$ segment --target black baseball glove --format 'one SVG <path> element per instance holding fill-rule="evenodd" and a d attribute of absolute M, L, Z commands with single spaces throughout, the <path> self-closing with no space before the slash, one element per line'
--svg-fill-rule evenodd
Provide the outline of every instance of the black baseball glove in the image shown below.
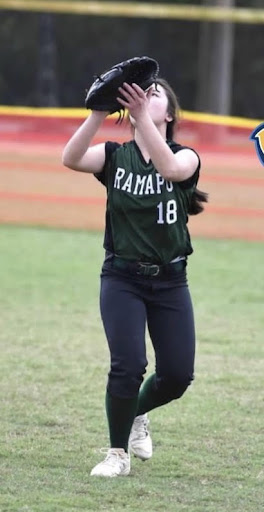
<path fill-rule="evenodd" d="M 97 77 L 89 90 L 88 90 L 85 101 L 85 105 L 87 109 L 102 111 L 107 111 L 111 114 L 115 112 L 120 112 L 124 109 L 116 99 L 119 94 L 118 87 L 122 86 L 125 81 L 130 85 L 135 83 L 145 90 L 156 81 L 159 71 L 159 66 L 156 60 L 155 60 L 146 56 L 141 57 L 136 57 L 122 62 L 115 65 L 109 70 Z"/>

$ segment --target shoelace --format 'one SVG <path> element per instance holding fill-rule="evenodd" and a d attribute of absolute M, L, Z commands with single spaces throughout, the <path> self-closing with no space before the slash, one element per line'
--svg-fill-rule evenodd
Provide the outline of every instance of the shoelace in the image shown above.
<path fill-rule="evenodd" d="M 147 437 L 148 435 L 148 431 L 147 429 L 149 421 L 146 419 L 141 419 L 137 420 L 136 418 L 133 430 L 135 431 L 137 436 L 139 439 L 143 439 Z"/>
<path fill-rule="evenodd" d="M 105 454 L 106 456 L 103 462 L 112 467 L 115 466 L 116 462 L 119 457 L 120 453 L 116 450 L 111 449 L 111 452 L 109 448 L 106 448 L 104 447 L 100 449 L 100 453 Z"/>

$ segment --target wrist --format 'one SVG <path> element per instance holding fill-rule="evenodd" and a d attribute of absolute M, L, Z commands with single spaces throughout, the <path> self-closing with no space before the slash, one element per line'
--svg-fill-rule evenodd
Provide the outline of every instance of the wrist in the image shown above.
<path fill-rule="evenodd" d="M 95 119 L 99 121 L 104 120 L 109 114 L 109 112 L 107 111 L 103 111 L 91 110 L 91 115 L 89 116 L 94 118 L 92 119 Z"/>

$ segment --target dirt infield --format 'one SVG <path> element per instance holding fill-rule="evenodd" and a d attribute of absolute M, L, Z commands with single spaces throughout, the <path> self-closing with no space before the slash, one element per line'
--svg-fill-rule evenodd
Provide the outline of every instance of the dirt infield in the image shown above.
<path fill-rule="evenodd" d="M 69 135 L 65 134 L 61 137 L 30 135 L 8 133 L 0 137 L 0 222 L 2 223 L 102 230 L 104 223 L 105 201 L 105 189 L 93 176 L 66 170 L 61 163 L 62 150 Z M 195 147 L 200 153 L 202 161 L 202 169 L 199 187 L 209 193 L 210 201 L 204 214 L 190 218 L 189 226 L 192 236 L 237 238 L 264 241 L 264 170 L 257 158 L 253 143 L 250 149 L 226 150 L 222 147 Z M 114 125 L 111 130 L 102 131 L 98 140 L 126 140 L 130 135 L 125 131 L 120 132 Z"/>

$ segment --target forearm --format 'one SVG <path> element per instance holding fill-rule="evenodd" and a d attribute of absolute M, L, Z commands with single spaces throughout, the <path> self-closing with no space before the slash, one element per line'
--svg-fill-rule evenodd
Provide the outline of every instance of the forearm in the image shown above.
<path fill-rule="evenodd" d="M 148 114 L 139 119 L 138 119 L 136 123 L 136 129 L 140 135 L 149 154 L 151 160 L 156 169 L 163 178 L 167 180 L 174 179 L 177 172 L 176 166 L 175 157 L 171 150 L 156 127 Z"/>
<path fill-rule="evenodd" d="M 91 115 L 87 118 L 74 134 L 68 142 L 65 147 L 63 151 L 62 159 L 65 166 L 70 166 L 79 162 L 85 154 L 98 130 L 103 122 L 108 113 L 104 112 L 92 111 Z"/>

